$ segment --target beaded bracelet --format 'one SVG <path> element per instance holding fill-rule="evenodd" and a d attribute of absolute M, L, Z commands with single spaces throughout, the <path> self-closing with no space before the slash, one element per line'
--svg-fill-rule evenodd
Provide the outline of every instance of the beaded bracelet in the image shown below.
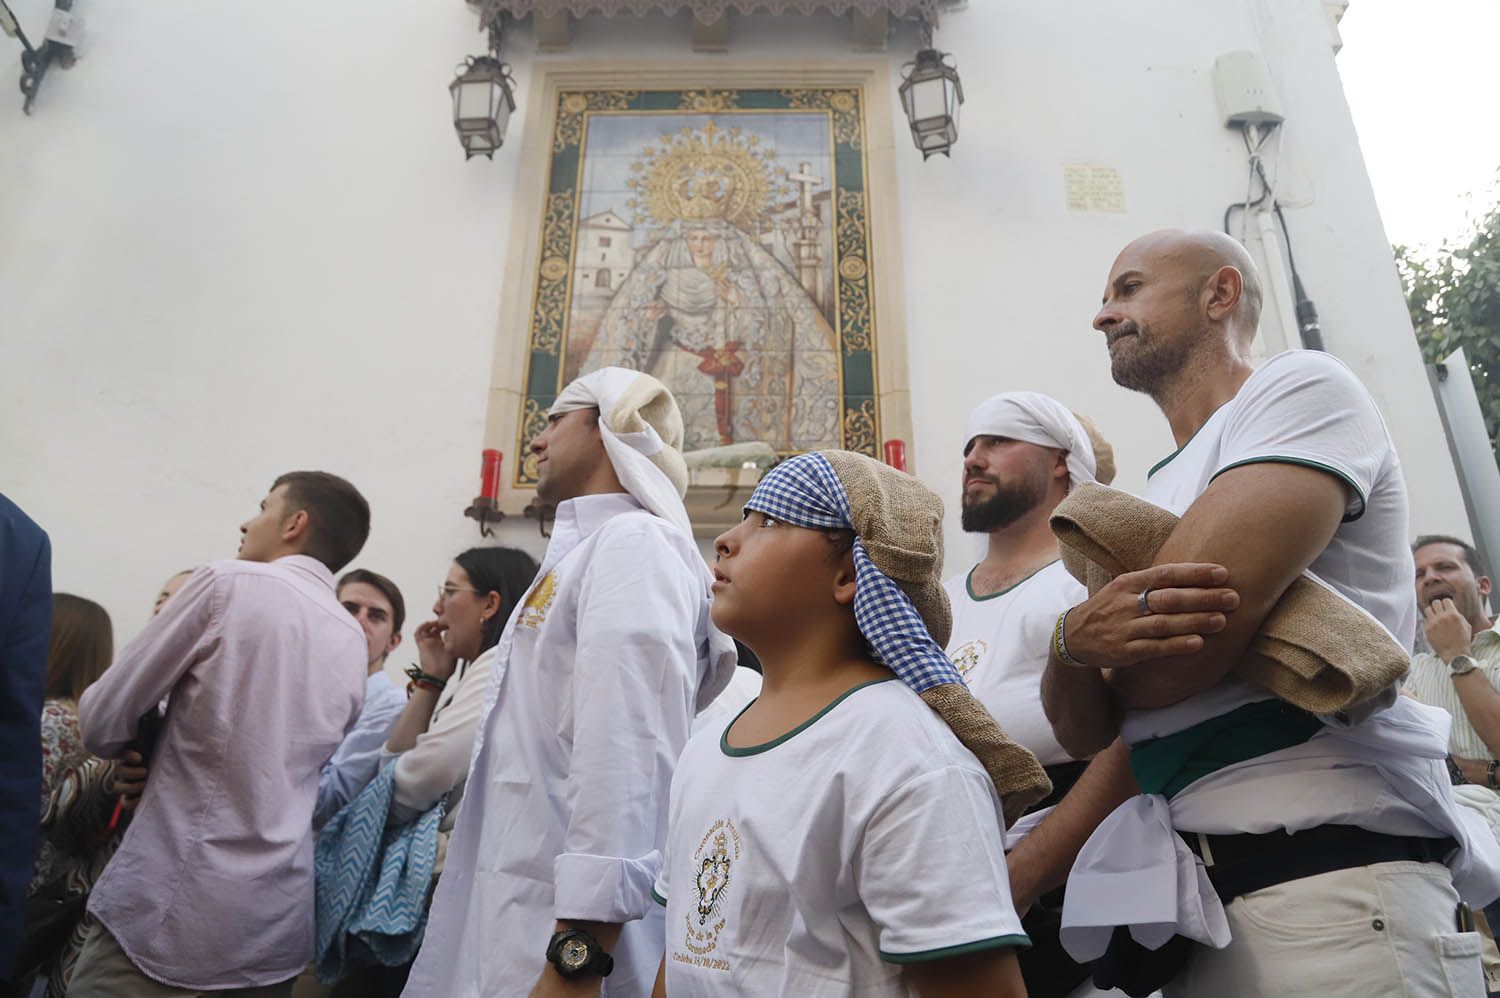
<path fill-rule="evenodd" d="M 1065 641 L 1064 634 L 1065 622 L 1071 607 L 1061 613 L 1058 617 L 1054 628 L 1053 639 L 1053 649 L 1059 661 L 1064 665 L 1083 668 L 1084 664 L 1069 654 Z"/>
<path fill-rule="evenodd" d="M 404 672 L 410 678 L 406 688 L 409 697 L 415 689 L 422 688 L 428 689 L 434 692 L 441 692 L 446 686 L 446 680 L 435 677 L 422 671 L 419 666 L 413 665 Z"/>

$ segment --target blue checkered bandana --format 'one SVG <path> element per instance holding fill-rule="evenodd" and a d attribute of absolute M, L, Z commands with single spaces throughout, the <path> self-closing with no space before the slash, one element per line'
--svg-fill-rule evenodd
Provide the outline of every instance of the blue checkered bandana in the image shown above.
<path fill-rule="evenodd" d="M 891 670 L 918 694 L 943 683 L 964 684 L 960 674 L 931 636 L 915 606 L 903 590 L 874 564 L 857 534 L 852 548 L 856 572 L 855 618 L 858 627 L 872 647 L 876 660 Z M 820 453 L 808 452 L 777 465 L 762 479 L 744 508 L 795 526 L 814 529 L 853 529 L 849 497 L 830 463 Z"/>

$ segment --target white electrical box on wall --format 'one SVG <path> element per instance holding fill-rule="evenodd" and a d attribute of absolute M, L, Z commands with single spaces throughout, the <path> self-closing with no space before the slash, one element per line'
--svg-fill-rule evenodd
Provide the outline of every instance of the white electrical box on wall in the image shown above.
<path fill-rule="evenodd" d="M 54 9 L 44 36 L 47 40 L 71 47 L 77 47 L 81 40 L 85 21 L 80 15 L 60 9 Z"/>
<path fill-rule="evenodd" d="M 1255 52 L 1241 50 L 1224 54 L 1216 59 L 1213 72 L 1213 79 L 1219 112 L 1225 126 L 1231 127 L 1276 125 L 1284 120 L 1279 101 L 1275 93 L 1265 64 Z"/>

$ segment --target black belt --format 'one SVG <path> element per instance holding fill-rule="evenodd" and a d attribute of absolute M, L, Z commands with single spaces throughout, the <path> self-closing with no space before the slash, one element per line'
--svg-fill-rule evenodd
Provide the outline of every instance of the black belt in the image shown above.
<path fill-rule="evenodd" d="M 1388 835 L 1349 825 L 1323 825 L 1292 834 L 1282 830 L 1263 834 L 1201 835 L 1189 832 L 1178 832 L 1193 853 L 1204 860 L 1209 878 L 1225 905 L 1239 896 L 1282 883 L 1344 869 L 1398 861 L 1442 863 L 1457 846 L 1455 839 Z"/>

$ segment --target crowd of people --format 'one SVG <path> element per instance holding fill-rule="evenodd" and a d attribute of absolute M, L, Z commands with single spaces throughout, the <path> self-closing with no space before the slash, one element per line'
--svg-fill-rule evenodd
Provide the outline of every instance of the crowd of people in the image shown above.
<path fill-rule="evenodd" d="M 1227 235 L 1163 230 L 1130 243 L 1112 265 L 1097 316 L 1115 382 L 1154 400 L 1179 448 L 1151 469 L 1139 498 L 1112 489 L 1114 452 L 1094 423 L 1044 394 L 1015 390 L 978 402 L 949 460 L 962 479 L 961 527 L 985 540 L 978 559 L 943 578 L 943 503 L 919 480 L 850 451 L 789 456 L 766 473 L 707 565 L 690 530 L 681 410 L 660 381 L 620 367 L 591 372 L 564 388 L 530 447 L 555 525 L 542 563 L 513 548 L 475 547 L 453 558 L 427 619 L 406 633 L 407 600 L 386 576 L 351 565 L 369 534 L 370 507 L 351 483 L 322 471 L 283 474 L 245 524 L 238 555 L 169 578 L 146 628 L 118 652 L 103 607 L 51 589 L 47 535 L 0 496 L 0 823 L 11 846 L 0 871 L 0 968 L 12 993 L 57 996 L 639 996 L 782 995 L 1483 996 L 1500 981 L 1491 925 L 1500 910 L 1500 637 L 1486 607 L 1492 584 L 1476 549 L 1455 535 L 1411 536 L 1401 465 L 1375 401 L 1346 366 L 1324 352 L 1292 351 L 1251 364 L 1262 293 L 1254 263 Z M 389 677 L 387 658 L 406 642 L 417 650 L 404 690 Z"/>

